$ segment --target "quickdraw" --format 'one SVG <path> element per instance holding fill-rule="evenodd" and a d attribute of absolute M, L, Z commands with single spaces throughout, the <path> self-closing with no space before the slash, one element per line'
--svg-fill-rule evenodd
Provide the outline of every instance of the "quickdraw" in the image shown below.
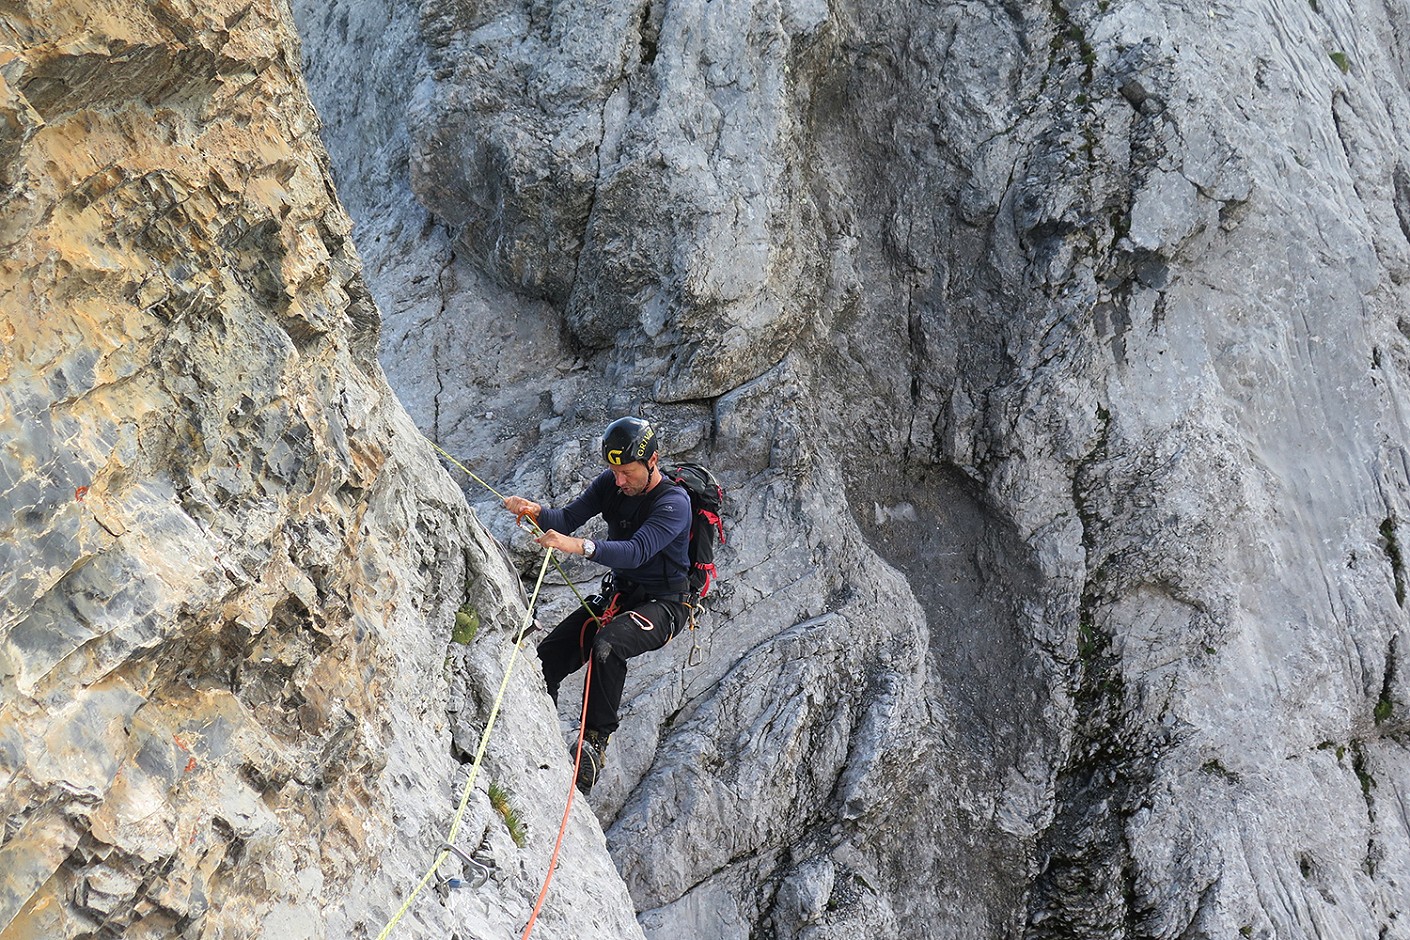
<path fill-rule="evenodd" d="M 438 880 L 437 889 L 444 895 L 448 890 L 466 888 L 476 889 L 484 885 L 497 868 L 492 858 L 482 858 L 478 852 L 473 856 L 467 854 L 457 846 L 449 842 L 443 842 L 440 847 L 443 859 L 446 852 L 454 854 L 462 863 L 462 874 L 467 875 L 465 879 L 449 878 Z"/>
<path fill-rule="evenodd" d="M 703 650 L 699 642 L 698 635 L 696 631 L 697 623 L 698 602 L 687 604 L 688 614 L 688 623 L 692 644 L 691 650 L 686 661 L 685 668 L 689 669 L 704 664 Z"/>

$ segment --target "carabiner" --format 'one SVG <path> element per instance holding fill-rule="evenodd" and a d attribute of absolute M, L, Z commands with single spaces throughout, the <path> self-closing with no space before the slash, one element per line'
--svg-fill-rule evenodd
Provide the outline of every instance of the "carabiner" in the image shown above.
<path fill-rule="evenodd" d="M 454 854 L 462 862 L 462 873 L 466 875 L 466 879 L 451 878 L 439 880 L 438 887 L 457 889 L 467 887 L 475 889 L 485 885 L 495 868 L 493 859 L 484 860 L 468 855 L 460 848 L 448 842 L 442 842 L 440 849 Z"/>

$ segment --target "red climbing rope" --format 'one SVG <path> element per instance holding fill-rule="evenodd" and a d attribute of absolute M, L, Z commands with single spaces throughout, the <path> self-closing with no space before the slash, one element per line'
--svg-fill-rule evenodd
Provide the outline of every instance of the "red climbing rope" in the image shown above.
<path fill-rule="evenodd" d="M 521 938 L 528 939 L 544 904 L 557 864 L 573 804 L 582 759 L 593 664 L 592 650 L 587 649 L 582 714 L 580 719 L 575 762 L 564 812 L 547 873 L 538 898 Z M 586 631 L 588 623 L 596 623 L 599 629 L 618 612 L 622 594 L 614 594 L 602 615 L 596 614 L 557 561 L 552 550 L 548 550 L 525 621 L 521 627 L 515 645 L 516 651 L 531 622 L 533 607 L 548 563 L 551 559 L 588 614 L 580 634 L 580 649 L 585 646 Z M 445 856 L 444 851 L 436 860 L 421 883 L 384 930 L 378 940 L 384 940 Z M 432 441 L 432 446 L 445 458 L 502 501 L 506 498 L 473 472 Z M 516 525 L 522 527 L 526 518 L 537 535 L 542 534 L 534 514 L 523 512 L 517 514 Z M 483 755 L 489 732 L 487 725 L 476 760 L 476 769 Z M 497 701 L 488 725 L 492 725 L 499 705 Z M 464 812 L 467 799 L 462 799 L 460 813 Z M 470 788 L 467 784 L 465 798 L 469 796 Z M 505 682 L 507 687 L 509 675 L 506 671 Z M 502 685 L 500 692 L 501 699 L 505 690 Z M 475 780 L 472 769 L 470 784 Z M 454 839 L 455 826 L 449 839 Z M 460 814 L 455 822 L 458 828 Z"/>
<path fill-rule="evenodd" d="M 544 904 L 557 864 L 562 844 L 570 816 L 576 789 L 576 783 L 582 759 L 587 716 L 588 700 L 592 674 L 593 658 L 589 653 L 587 660 L 584 684 L 582 713 L 580 720 L 575 762 L 562 821 L 560 826 L 547 873 L 536 903 L 520 940 L 528 940 L 540 912 Z"/>

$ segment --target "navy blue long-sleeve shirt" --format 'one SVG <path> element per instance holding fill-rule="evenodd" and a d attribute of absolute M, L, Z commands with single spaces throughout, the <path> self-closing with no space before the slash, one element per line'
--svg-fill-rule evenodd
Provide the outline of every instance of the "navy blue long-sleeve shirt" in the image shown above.
<path fill-rule="evenodd" d="M 633 497 L 624 496 L 617 487 L 611 470 L 604 470 L 577 498 L 561 509 L 542 508 L 536 521 L 543 530 L 553 529 L 569 535 L 594 516 L 601 515 L 608 524 L 607 540 L 595 540 L 596 550 L 592 561 L 611 567 L 615 577 L 639 583 L 648 594 L 657 595 L 685 592 L 689 567 L 689 535 L 691 516 L 689 495 L 680 487 L 664 478 L 646 494 Z"/>

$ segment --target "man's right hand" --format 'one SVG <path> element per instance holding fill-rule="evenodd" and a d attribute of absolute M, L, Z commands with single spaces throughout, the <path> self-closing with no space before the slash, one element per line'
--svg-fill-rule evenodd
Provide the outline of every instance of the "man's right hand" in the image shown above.
<path fill-rule="evenodd" d="M 527 516 L 536 522 L 542 506 L 536 502 L 517 496 L 509 496 L 504 499 L 504 508 L 519 517 Z"/>

